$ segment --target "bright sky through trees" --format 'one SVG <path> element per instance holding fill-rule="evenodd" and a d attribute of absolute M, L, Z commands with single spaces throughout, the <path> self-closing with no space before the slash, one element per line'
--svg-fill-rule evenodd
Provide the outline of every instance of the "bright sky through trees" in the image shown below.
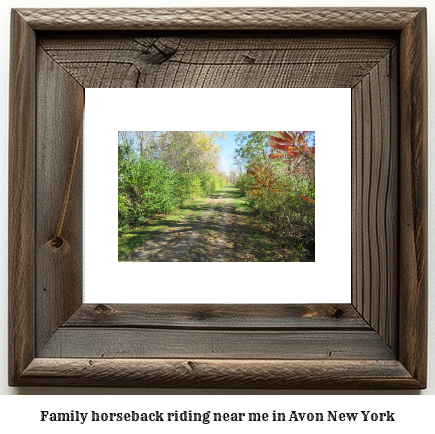
<path fill-rule="evenodd" d="M 237 147 L 236 140 L 236 135 L 243 131 L 222 131 L 226 136 L 226 140 L 222 140 L 220 139 L 216 141 L 216 144 L 221 147 L 221 157 L 219 166 L 219 170 L 223 171 L 228 175 L 230 171 L 235 170 L 234 158 Z M 137 140 L 134 136 L 133 139 L 136 143 Z M 211 133 L 211 131 L 207 131 L 207 133 Z M 311 143 L 308 144 L 311 146 Z"/>
<path fill-rule="evenodd" d="M 219 168 L 227 174 L 235 168 L 234 161 L 233 157 L 234 157 L 237 146 L 236 141 L 236 135 L 243 131 L 223 131 L 226 135 L 226 140 L 220 140 L 216 142 L 222 149 L 220 166 Z M 312 137 L 307 145 L 312 146 Z"/>
<path fill-rule="evenodd" d="M 235 136 L 241 131 L 225 131 L 226 136 L 226 140 L 220 140 L 216 142 L 222 149 L 220 166 L 220 170 L 224 171 L 227 175 L 232 169 L 232 165 L 234 162 L 233 158 L 235 154 L 236 146 Z"/>

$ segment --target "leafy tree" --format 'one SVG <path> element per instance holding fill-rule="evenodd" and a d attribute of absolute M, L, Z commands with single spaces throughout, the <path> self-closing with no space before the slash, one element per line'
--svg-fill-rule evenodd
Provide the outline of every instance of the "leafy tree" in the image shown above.
<path fill-rule="evenodd" d="M 282 131 L 272 132 L 245 132 L 240 136 L 239 145 L 236 156 L 239 168 L 242 160 L 247 169 L 246 173 L 238 177 L 237 186 L 246 196 L 246 200 L 253 214 L 259 216 L 270 225 L 276 237 L 286 246 L 292 246 L 302 254 L 309 261 L 314 260 L 314 247 L 315 219 L 314 206 L 315 186 L 314 182 L 315 160 L 315 141 L 314 132 Z"/>
<path fill-rule="evenodd" d="M 168 164 L 171 168 L 180 172 L 195 173 L 216 172 L 219 164 L 220 154 L 221 149 L 216 143 L 217 140 L 224 137 L 223 133 L 215 132 L 177 131 L 165 131 L 155 133 L 150 140 L 151 153 L 152 157 Z"/>
<path fill-rule="evenodd" d="M 225 183 L 225 179 L 217 170 L 220 154 L 220 148 L 216 143 L 217 139 L 222 137 L 222 133 L 212 132 L 184 132 L 180 131 L 152 132 L 138 131 L 134 132 L 120 131 L 118 135 L 118 224 L 120 232 L 130 227 L 145 224 L 158 214 L 167 213 L 182 205 L 186 201 L 202 195 L 208 194 Z"/>
<path fill-rule="evenodd" d="M 314 132 L 306 131 L 278 131 L 275 136 L 270 136 L 270 145 L 273 151 L 268 158 L 273 159 L 282 159 L 287 163 L 289 174 L 305 181 L 309 186 L 307 195 L 300 194 L 300 197 L 307 202 L 314 203 L 314 184 L 315 162 L 315 143 Z"/>
<path fill-rule="evenodd" d="M 139 147 L 138 152 L 139 150 L 139 155 L 143 157 L 144 158 L 149 158 L 152 154 L 151 144 L 152 142 L 151 140 L 153 136 L 156 132 L 154 131 L 135 131 L 135 136 L 136 136 Z"/>
<path fill-rule="evenodd" d="M 237 175 L 235 171 L 231 170 L 229 174 L 229 182 L 234 184 L 235 183 L 237 179 Z"/>
<path fill-rule="evenodd" d="M 259 166 L 267 164 L 270 152 L 269 139 L 270 136 L 276 132 L 273 131 L 245 131 L 236 135 L 236 142 L 238 146 L 236 150 L 236 161 L 239 160 L 239 164 L 243 164 L 245 167 L 250 168 L 255 164 Z"/>

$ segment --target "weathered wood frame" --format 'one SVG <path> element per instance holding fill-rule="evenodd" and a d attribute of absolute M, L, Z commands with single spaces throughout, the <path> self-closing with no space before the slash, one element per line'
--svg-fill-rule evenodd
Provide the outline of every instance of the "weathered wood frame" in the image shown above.
<path fill-rule="evenodd" d="M 9 353 L 9 381 L 12 386 L 31 385 L 145 387 L 271 388 L 299 389 L 422 388 L 426 386 L 427 262 L 427 127 L 426 10 L 421 8 L 332 9 L 265 9 L 193 9 L 105 10 L 25 9 L 12 11 L 10 94 Z M 325 46 L 332 54 L 337 46 L 335 36 L 351 34 L 355 41 L 377 35 L 397 41 L 379 62 L 360 64 L 361 77 L 352 85 L 353 145 L 352 304 L 340 305 L 82 305 L 82 201 L 81 164 L 73 184 L 65 234 L 72 247 L 67 256 L 48 251 L 43 245 L 54 233 L 75 140 L 81 129 L 85 88 L 67 62 L 60 60 L 50 43 L 59 39 L 61 45 L 87 34 L 97 39 L 109 33 L 123 39 L 135 32 L 151 32 L 178 37 L 193 36 L 198 39 L 211 32 L 225 38 L 242 31 L 266 37 L 279 33 L 280 38 L 297 38 L 300 32 L 326 32 Z M 155 43 L 148 63 L 160 64 L 174 54 Z M 317 63 L 309 59 L 311 87 L 326 86 L 321 74 L 316 75 Z M 331 86 L 348 88 L 348 82 L 335 73 Z M 226 77 L 224 85 L 240 86 L 236 78 Z M 247 63 L 255 63 L 255 56 L 243 55 Z M 339 62 L 355 65 L 342 54 Z"/>

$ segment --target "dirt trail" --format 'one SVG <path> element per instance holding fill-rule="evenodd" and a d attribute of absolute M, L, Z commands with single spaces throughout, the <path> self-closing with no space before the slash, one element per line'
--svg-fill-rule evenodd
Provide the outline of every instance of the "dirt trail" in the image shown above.
<path fill-rule="evenodd" d="M 234 203 L 228 186 L 222 192 L 206 200 L 202 205 L 206 209 L 199 216 L 194 218 L 189 215 L 166 228 L 166 230 L 131 253 L 125 261 L 136 262 L 209 262 L 238 261 L 237 252 L 242 248 L 245 254 L 249 255 L 249 251 L 246 247 L 245 225 L 243 217 L 235 211 Z"/>

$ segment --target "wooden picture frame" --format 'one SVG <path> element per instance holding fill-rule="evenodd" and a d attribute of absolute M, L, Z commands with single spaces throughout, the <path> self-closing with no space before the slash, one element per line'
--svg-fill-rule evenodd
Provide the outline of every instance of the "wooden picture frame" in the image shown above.
<path fill-rule="evenodd" d="M 12 386 L 77 386 L 293 389 L 417 389 L 426 387 L 427 351 L 427 97 L 426 10 L 422 8 L 345 8 L 219 9 L 26 9 L 12 10 L 10 90 L 9 313 L 9 381 Z M 82 305 L 82 174 L 81 145 L 85 87 L 347 87 L 352 89 L 352 303 L 344 305 L 101 305 Z M 64 202 L 67 206 L 61 238 L 56 231 Z M 65 201 L 66 185 L 71 192 Z"/>

